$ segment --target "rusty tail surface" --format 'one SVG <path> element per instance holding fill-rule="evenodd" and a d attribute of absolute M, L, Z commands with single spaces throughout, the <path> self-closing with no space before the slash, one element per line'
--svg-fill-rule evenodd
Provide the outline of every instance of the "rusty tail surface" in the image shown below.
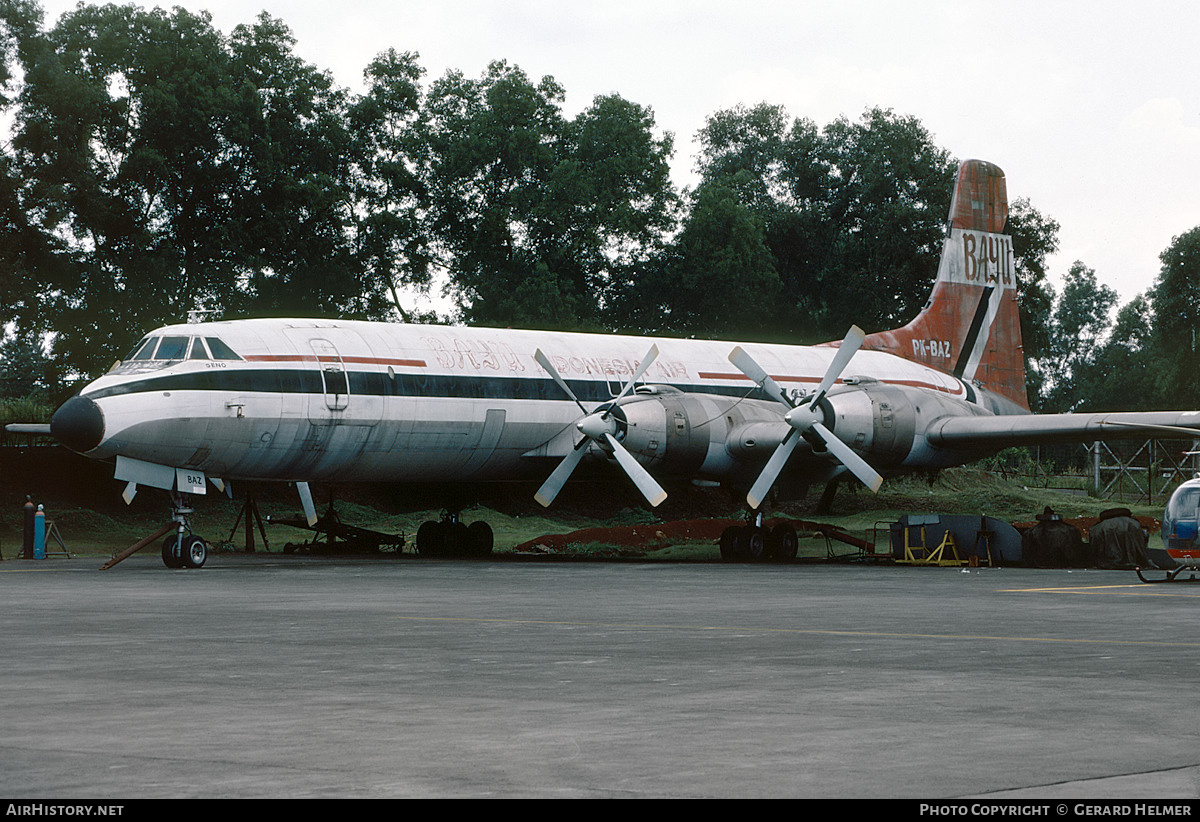
<path fill-rule="evenodd" d="M 950 225 L 932 294 L 917 318 L 900 329 L 867 335 L 862 348 L 885 351 L 945 371 L 969 383 L 973 383 L 1028 409 L 1012 240 L 1004 233 L 1008 210 L 1005 176 L 997 166 L 977 159 L 961 163 L 950 211 Z"/>

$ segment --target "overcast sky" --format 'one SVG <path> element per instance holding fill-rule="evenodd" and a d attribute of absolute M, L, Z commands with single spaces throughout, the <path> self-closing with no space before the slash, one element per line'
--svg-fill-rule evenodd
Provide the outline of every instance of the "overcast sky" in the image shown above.
<path fill-rule="evenodd" d="M 211 11 L 215 27 L 226 33 L 265 10 L 292 28 L 300 57 L 333 74 L 339 84 L 360 91 L 364 66 L 384 48 L 418 52 L 429 82 L 452 68 L 477 78 L 495 58 L 520 66 L 534 80 L 550 74 L 566 89 L 568 117 L 585 108 L 596 94 L 615 93 L 654 110 L 659 129 L 676 135 L 674 177 L 680 187 L 693 183 L 694 135 L 715 110 L 767 101 L 823 126 L 842 114 L 856 121 L 867 107 L 880 106 L 920 119 L 937 144 L 956 157 L 990 160 L 1006 171 L 1010 200 L 1022 196 L 1061 224 L 1060 251 L 1050 262 L 1055 280 L 1080 259 L 1126 300 L 1152 286 L 1160 267 L 1159 255 L 1175 236 L 1200 225 L 1200 8 L 1193 0 L 1127 2 L 1060 0 L 791 0 L 558 0 L 343 0 L 176 0 L 161 5 Z M 48 26 L 75 2 L 43 0 Z"/>

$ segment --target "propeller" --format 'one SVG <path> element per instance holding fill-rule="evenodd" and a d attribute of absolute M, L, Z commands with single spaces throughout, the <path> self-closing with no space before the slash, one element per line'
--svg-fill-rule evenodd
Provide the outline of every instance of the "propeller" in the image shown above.
<path fill-rule="evenodd" d="M 589 412 L 539 348 L 533 358 L 552 378 L 563 391 L 579 408 L 583 415 L 575 424 L 583 437 L 551 474 L 535 495 L 536 501 L 547 507 L 552 503 L 583 457 L 590 442 L 597 442 L 611 452 L 621 467 L 652 506 L 658 506 L 668 495 L 648 472 L 616 439 L 617 423 L 612 414 L 618 402 L 629 393 L 658 355 L 658 348 L 654 344 L 621 391 L 614 399 L 600 408 Z"/>
<path fill-rule="evenodd" d="M 854 325 L 847 334 L 814 393 L 794 404 L 780 385 L 741 347 L 736 347 L 729 355 L 730 362 L 761 387 L 766 394 L 789 409 L 784 418 L 792 428 L 772 455 L 747 495 L 747 501 L 752 509 L 758 509 L 786 464 L 801 437 L 816 446 L 823 446 L 848 470 L 873 492 L 877 492 L 882 482 L 882 477 L 860 456 L 831 432 L 824 424 L 825 414 L 820 405 L 825 396 L 864 341 L 865 333 Z"/>

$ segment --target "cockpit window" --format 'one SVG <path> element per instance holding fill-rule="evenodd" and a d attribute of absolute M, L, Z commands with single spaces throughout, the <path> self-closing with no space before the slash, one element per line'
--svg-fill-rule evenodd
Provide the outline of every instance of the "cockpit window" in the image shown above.
<path fill-rule="evenodd" d="M 196 337 L 192 339 L 192 344 L 188 359 L 192 360 L 205 360 L 210 358 L 203 338 Z"/>
<path fill-rule="evenodd" d="M 184 358 L 187 350 L 189 339 L 188 337 L 163 337 L 155 356 L 155 359 L 162 360 L 180 360 Z"/>
<path fill-rule="evenodd" d="M 185 360 L 242 360 L 227 344 L 215 337 L 162 336 L 149 336 L 142 339 L 122 362 L 139 362 L 148 364 L 152 361 L 163 363 Z"/>
<path fill-rule="evenodd" d="M 239 360 L 241 359 L 231 348 L 218 338 L 212 337 L 205 338 L 214 360 Z"/>
<path fill-rule="evenodd" d="M 1169 503 L 1169 516 L 1175 519 L 1182 518 L 1193 518 L 1197 516 L 1197 508 L 1200 501 L 1200 488 L 1186 488 L 1174 496 Z"/>
<path fill-rule="evenodd" d="M 125 360 L 146 360 L 152 357 L 158 339 L 147 337 L 142 339 L 139 343 L 125 358 Z"/>

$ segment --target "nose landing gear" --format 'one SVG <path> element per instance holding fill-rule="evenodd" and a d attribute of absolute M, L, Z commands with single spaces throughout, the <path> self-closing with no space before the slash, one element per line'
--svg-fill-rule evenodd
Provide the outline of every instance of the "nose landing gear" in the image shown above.
<path fill-rule="evenodd" d="M 167 537 L 162 546 L 162 559 L 167 568 L 201 568 L 207 559 L 208 545 L 202 538 L 191 533 L 186 517 L 195 511 L 189 506 L 186 493 L 172 498 L 172 518 L 176 526 L 176 533 Z"/>
<path fill-rule="evenodd" d="M 192 534 L 187 522 L 187 515 L 194 512 L 187 504 L 186 494 L 177 496 L 172 495 L 172 521 L 165 524 L 158 530 L 116 555 L 100 567 L 100 570 L 108 570 L 170 532 L 176 532 L 167 537 L 162 546 L 162 560 L 168 568 L 201 568 L 207 559 L 208 545 L 202 538 Z"/>

